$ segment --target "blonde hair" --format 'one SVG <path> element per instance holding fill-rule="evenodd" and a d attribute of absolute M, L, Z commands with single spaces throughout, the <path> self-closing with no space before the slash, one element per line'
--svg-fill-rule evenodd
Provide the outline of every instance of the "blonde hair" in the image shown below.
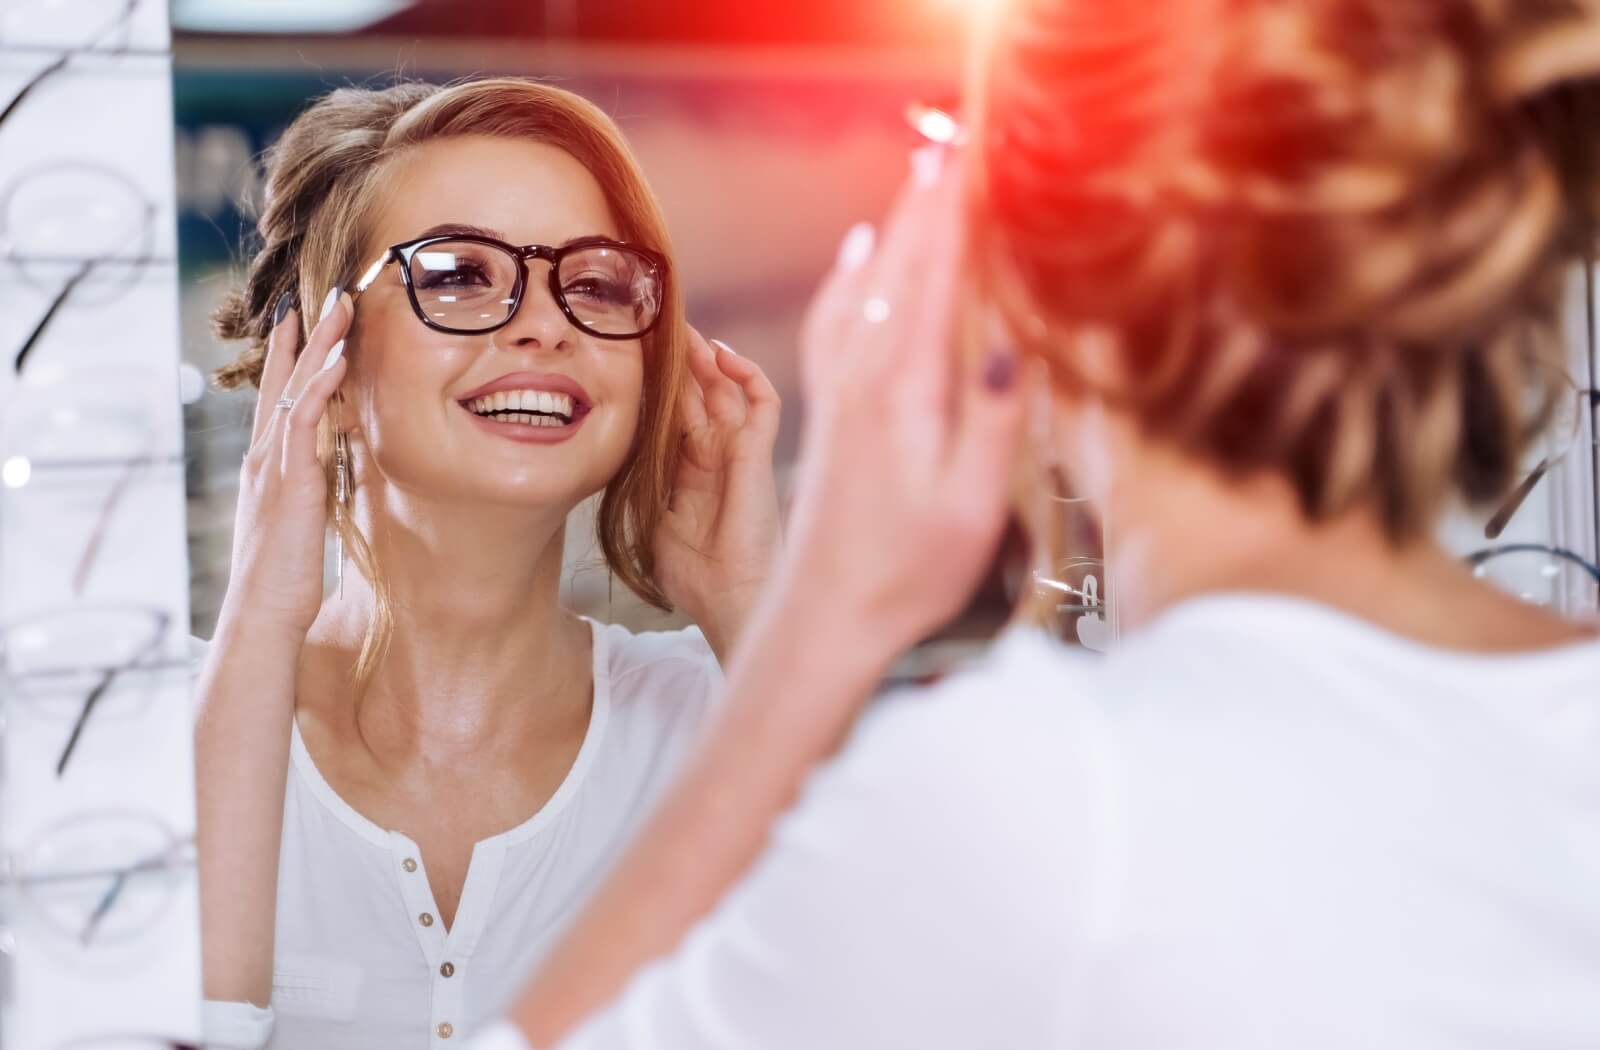
<path fill-rule="evenodd" d="M 1502 498 L 1560 388 L 1562 277 L 1592 246 L 1600 139 L 1600 14 L 1589 0 L 1162 0 L 1117 5 L 1071 0 L 1011 0 L 975 70 L 974 256 L 988 300 L 998 305 L 1020 345 L 1046 362 L 1059 388 L 1094 392 L 1130 410 L 1144 428 L 1234 475 L 1273 470 L 1289 478 L 1307 519 L 1321 521 L 1357 507 L 1372 507 L 1396 543 L 1424 534 L 1453 495 L 1477 506 Z"/>
<path fill-rule="evenodd" d="M 265 204 L 256 227 L 259 241 L 244 282 L 213 314 L 215 330 L 224 339 L 248 339 L 249 346 L 214 378 L 224 388 L 259 385 L 273 310 L 281 295 L 292 292 L 300 304 L 318 304 L 327 288 L 351 285 L 365 264 L 366 232 L 383 195 L 394 161 L 416 145 L 467 134 L 518 138 L 560 147 L 581 163 L 598 181 L 623 238 L 672 258 L 665 219 L 618 128 L 598 107 L 565 90 L 519 78 L 468 80 L 447 87 L 409 82 L 381 90 L 344 88 L 323 97 L 298 116 L 268 153 Z M 603 491 L 595 525 L 604 558 L 613 573 L 647 602 L 665 610 L 669 606 L 655 577 L 652 537 L 666 507 L 678 449 L 678 398 L 686 367 L 687 329 L 679 282 L 669 279 L 660 321 L 644 342 L 645 379 L 640 427 L 626 463 Z M 370 544 L 346 514 L 341 531 L 358 569 L 373 585 L 377 607 L 355 670 L 358 681 L 368 680 L 392 633 L 392 599 Z M 332 481 L 332 428 L 325 419 L 318 451 Z M 307 334 L 315 319 L 302 309 L 302 322 Z M 351 356 L 359 356 L 359 339 L 351 337 Z"/>

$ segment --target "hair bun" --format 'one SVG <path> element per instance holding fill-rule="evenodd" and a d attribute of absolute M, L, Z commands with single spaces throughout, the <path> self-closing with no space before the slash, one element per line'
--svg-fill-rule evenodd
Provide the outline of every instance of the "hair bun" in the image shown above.
<path fill-rule="evenodd" d="M 1419 530 L 1451 486 L 1479 501 L 1505 487 L 1529 432 L 1526 403 L 1557 376 L 1560 275 L 1590 249 L 1600 188 L 1600 4 L 1592 0 L 1160 0 L 1114 6 L 1080 0 L 1017 0 L 1000 22 L 979 88 L 980 246 L 995 266 L 994 290 L 1024 335 L 1033 316 L 1050 331 L 1037 345 L 1067 383 L 1106 385 L 1069 351 L 1088 328 L 1116 336 L 1115 393 L 1150 423 L 1237 471 L 1268 467 L 1291 474 L 1309 513 L 1320 517 L 1374 497 L 1396 535 Z"/>

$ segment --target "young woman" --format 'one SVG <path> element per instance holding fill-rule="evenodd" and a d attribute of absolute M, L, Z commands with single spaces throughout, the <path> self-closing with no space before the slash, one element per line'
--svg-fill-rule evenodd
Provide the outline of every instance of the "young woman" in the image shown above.
<path fill-rule="evenodd" d="M 771 463 L 779 403 L 758 367 L 688 328 L 662 216 L 616 128 L 594 107 L 559 89 L 515 79 L 335 92 L 303 112 L 272 150 L 260 245 L 245 285 L 219 312 L 220 334 L 252 344 L 220 381 L 261 387 L 252 441 L 243 467 L 229 592 L 199 680 L 199 821 L 208 1037 L 210 1045 L 388 1049 L 449 1041 L 496 1012 L 603 874 L 705 720 L 719 676 L 717 660 L 741 630 L 777 549 L 777 510 Z M 558 605 L 566 522 L 578 504 L 599 492 L 598 539 L 612 573 L 652 602 L 682 608 L 703 630 L 637 636 L 577 618 Z M 341 583 L 324 598 L 324 537 L 337 532 Z"/>
<path fill-rule="evenodd" d="M 1579 1 L 1371 0 L 1107 3 L 1018 0 L 1000 7 L 962 163 L 910 190 L 875 256 L 826 285 L 805 340 L 809 428 L 785 567 L 740 645 L 713 731 L 643 835 L 553 953 L 492 1048 L 1111 1048 L 1565 1048 L 1600 1044 L 1600 641 L 1595 624 L 1569 622 L 1488 588 L 1431 539 L 1438 512 L 1454 497 L 1485 504 L 1509 488 L 1558 366 L 1562 277 L 1596 246 L 1600 13 Z M 1104 661 L 1014 632 L 979 669 L 876 707 L 837 760 L 815 773 L 897 652 L 959 607 L 1000 534 L 1027 395 L 1047 397 L 1056 435 L 1029 461 L 1064 466 L 1106 513 L 1124 640 Z M 994 305 L 1039 383 L 1005 351 L 952 366 L 949 304 L 975 289 Z M 1039 479 L 1023 487 L 1024 511 L 1050 492 Z"/>

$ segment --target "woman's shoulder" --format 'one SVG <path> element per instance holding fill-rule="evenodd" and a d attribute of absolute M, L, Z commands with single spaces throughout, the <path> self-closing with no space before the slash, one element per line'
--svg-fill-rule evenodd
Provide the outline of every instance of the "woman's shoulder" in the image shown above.
<path fill-rule="evenodd" d="M 673 630 L 633 631 L 621 624 L 605 624 L 592 621 L 596 648 L 596 670 L 605 677 L 612 708 L 625 711 L 639 707 L 699 711 L 708 708 L 722 690 L 722 673 L 716 658 L 700 629 L 692 626 Z"/>
<path fill-rule="evenodd" d="M 716 658 L 700 629 L 693 625 L 677 629 L 634 631 L 623 625 L 592 621 L 597 644 L 604 646 L 604 655 L 613 680 L 621 677 L 673 672 L 686 667 L 703 670 L 708 666 L 717 669 Z"/>
<path fill-rule="evenodd" d="M 996 640 L 980 658 L 930 684 L 893 689 L 875 701 L 863 717 L 862 724 L 877 733 L 874 723 L 887 722 L 889 736 L 925 735 L 936 738 L 977 740 L 1011 734 L 1031 735 L 1049 723 L 1064 721 L 1080 722 L 1097 714 L 1099 689 L 1093 684 L 1099 676 L 1101 656 L 1057 643 L 1040 630 L 1014 627 Z"/>

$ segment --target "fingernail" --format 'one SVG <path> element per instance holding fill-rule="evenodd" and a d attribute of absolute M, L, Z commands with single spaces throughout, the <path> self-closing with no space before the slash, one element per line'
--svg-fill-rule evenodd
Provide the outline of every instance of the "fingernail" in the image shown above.
<path fill-rule="evenodd" d="M 294 303 L 294 292 L 285 292 L 279 298 L 274 309 L 272 324 L 274 328 L 280 325 Z"/>
<path fill-rule="evenodd" d="M 1003 393 L 1009 391 L 1015 384 L 1018 372 L 1016 355 L 1008 349 L 990 351 L 985 363 L 982 377 L 986 388 L 995 393 Z"/>
<path fill-rule="evenodd" d="M 858 269 L 870 259 L 875 243 L 875 228 L 870 222 L 860 222 L 851 227 L 847 232 L 841 242 L 836 261 L 837 268 L 846 272 Z"/>
<path fill-rule="evenodd" d="M 735 350 L 725 342 L 719 339 L 712 339 L 709 341 L 734 356 L 739 356 Z"/>
<path fill-rule="evenodd" d="M 336 285 L 328 291 L 322 304 L 319 314 L 319 321 L 326 318 L 333 308 L 340 296 L 341 292 L 341 288 Z"/>
<path fill-rule="evenodd" d="M 942 146 L 931 144 L 919 147 L 911 153 L 911 163 L 913 182 L 916 186 L 926 188 L 938 182 L 941 174 L 946 150 Z"/>
<path fill-rule="evenodd" d="M 342 338 L 331 347 L 323 365 L 320 371 L 328 371 L 338 362 L 344 350 L 346 341 Z"/>

